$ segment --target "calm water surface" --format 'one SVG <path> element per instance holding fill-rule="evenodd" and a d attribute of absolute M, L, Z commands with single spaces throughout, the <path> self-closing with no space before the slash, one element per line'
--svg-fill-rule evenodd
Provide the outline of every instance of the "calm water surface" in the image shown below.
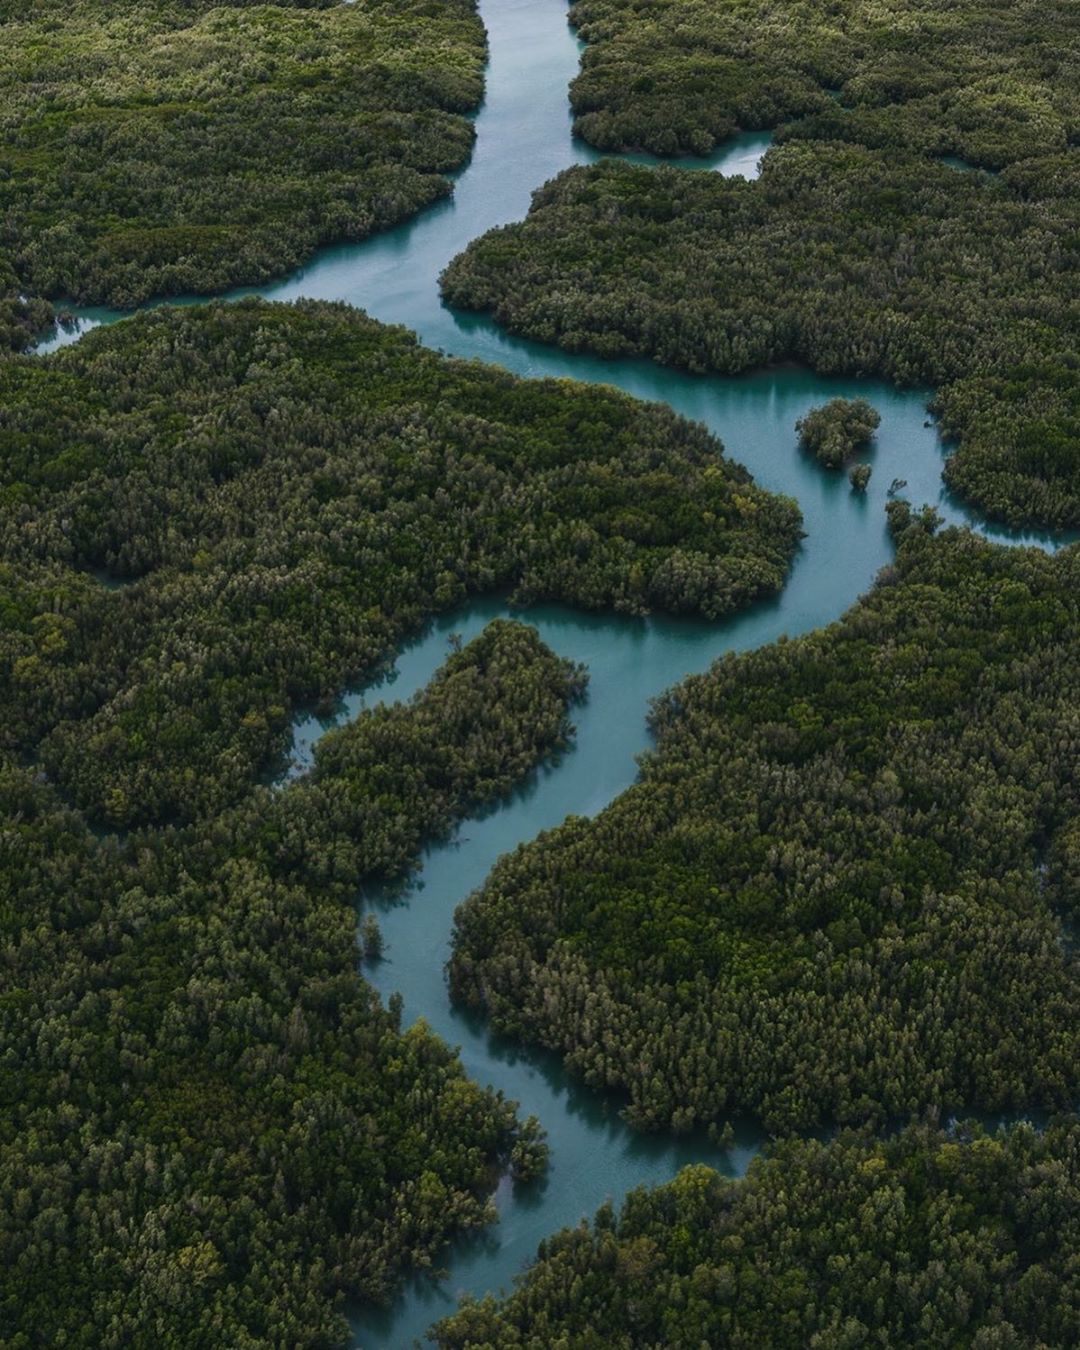
<path fill-rule="evenodd" d="M 578 734 L 574 749 L 496 810 L 465 825 L 453 842 L 428 850 L 418 881 L 402 903 L 365 897 L 379 911 L 388 957 L 365 972 L 383 994 L 403 993 L 406 1022 L 421 1017 L 460 1051 L 469 1075 L 501 1090 L 542 1120 L 553 1150 L 547 1183 L 517 1191 L 505 1180 L 497 1190 L 498 1226 L 454 1245 L 442 1260 L 450 1275 L 442 1284 L 417 1277 L 388 1311 L 357 1310 L 352 1320 L 357 1342 L 367 1347 L 407 1347 L 467 1291 L 479 1294 L 507 1287 L 544 1237 L 640 1184 L 664 1182 L 688 1161 L 706 1161 L 734 1175 L 742 1172 L 762 1141 L 753 1125 L 740 1127 L 735 1147 L 723 1154 L 699 1137 L 642 1136 L 627 1130 L 612 1103 L 569 1082 L 554 1059 L 507 1047 L 449 1005 L 444 978 L 453 911 L 482 882 L 499 855 L 574 814 L 595 814 L 634 780 L 636 755 L 648 745 L 646 717 L 649 700 L 690 672 L 703 670 L 718 656 L 817 628 L 838 618 L 891 558 L 883 510 L 891 480 L 906 479 L 904 494 L 916 504 L 933 503 L 951 523 L 968 519 L 941 484 L 942 445 L 926 414 L 927 391 L 898 391 L 878 382 L 824 379 L 797 368 L 726 379 L 690 377 L 641 361 L 608 361 L 565 353 L 509 337 L 483 317 L 455 314 L 440 304 L 436 278 L 449 260 L 482 231 L 525 215 L 533 189 L 564 168 L 601 157 L 571 137 L 566 87 L 576 70 L 580 46 L 567 26 L 564 0 L 481 0 L 491 51 L 486 100 L 476 119 L 477 143 L 471 163 L 457 178 L 455 196 L 401 227 L 362 244 L 326 249 L 295 275 L 258 293 L 280 301 L 303 296 L 350 301 L 383 321 L 403 323 L 443 352 L 495 362 L 523 376 L 554 376 L 609 383 L 706 423 L 764 487 L 798 498 L 807 534 L 782 597 L 724 624 L 597 617 L 545 606 L 521 614 L 558 653 L 588 664 L 590 700 L 576 715 Z M 855 392 L 871 399 L 882 415 L 868 493 L 856 497 L 843 476 L 825 474 L 797 451 L 793 423 L 814 403 Z M 366 702 L 407 697 L 423 686 L 446 657 L 451 633 L 468 639 L 508 608 L 498 599 L 485 597 L 444 618 L 400 654 L 391 677 L 376 689 L 345 698 L 335 720 L 353 715 Z M 755 132 L 735 138 L 709 159 L 681 161 L 688 166 L 754 178 L 769 137 Z M 302 717 L 294 729 L 293 773 L 303 768 L 328 722 Z M 46 350 L 72 340 L 89 326 L 123 317 L 107 310 L 81 310 L 79 328 L 43 345 Z M 1054 545 L 1048 538 L 986 531 L 1002 541 Z"/>

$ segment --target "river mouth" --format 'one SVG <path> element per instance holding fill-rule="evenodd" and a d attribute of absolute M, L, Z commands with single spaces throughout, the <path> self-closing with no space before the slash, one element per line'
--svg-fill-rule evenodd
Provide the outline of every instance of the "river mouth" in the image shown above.
<path fill-rule="evenodd" d="M 498 807 L 465 824 L 454 839 L 426 850 L 421 870 L 403 896 L 366 895 L 362 903 L 378 909 L 387 958 L 363 970 L 383 996 L 401 992 L 406 1024 L 422 1016 L 448 1043 L 460 1046 L 464 1068 L 477 1082 L 495 1086 L 541 1120 L 552 1145 L 552 1169 L 547 1181 L 524 1189 L 502 1180 L 495 1197 L 501 1220 L 496 1227 L 453 1244 L 443 1259 L 450 1277 L 440 1284 L 418 1275 L 388 1309 L 353 1309 L 353 1333 L 366 1348 L 406 1346 L 455 1306 L 461 1291 L 481 1295 L 507 1288 L 543 1238 L 639 1185 L 665 1182 L 685 1163 L 703 1161 L 740 1175 L 764 1138 L 751 1123 L 737 1123 L 735 1145 L 723 1152 L 700 1136 L 640 1135 L 621 1123 L 616 1103 L 570 1080 L 556 1058 L 515 1048 L 449 1004 L 444 977 L 453 911 L 484 880 L 497 857 L 574 814 L 594 815 L 635 780 L 637 755 L 648 747 L 648 701 L 726 653 L 801 634 L 837 620 L 893 558 L 883 509 L 894 479 L 914 505 L 933 504 L 948 523 L 978 524 L 942 487 L 944 447 L 926 411 L 930 389 L 898 390 L 880 381 L 822 377 L 793 366 L 730 378 L 693 376 L 642 360 L 606 361 L 510 337 L 484 316 L 456 314 L 440 302 L 437 278 L 450 259 L 483 231 L 524 217 L 534 188 L 564 169 L 604 157 L 573 138 L 566 86 L 576 73 L 580 46 L 567 24 L 564 0 L 481 0 L 490 48 L 486 99 L 476 118 L 477 142 L 471 162 L 457 177 L 455 194 L 400 227 L 357 244 L 324 249 L 296 274 L 271 286 L 235 292 L 286 301 L 300 296 L 348 301 L 383 321 L 407 325 L 427 345 L 458 357 L 483 359 L 523 376 L 569 378 L 616 386 L 706 424 L 765 489 L 794 496 L 803 512 L 806 535 L 782 595 L 720 623 L 661 617 L 638 619 L 583 613 L 548 604 L 512 611 L 502 596 L 477 597 L 439 618 L 397 654 L 393 681 L 347 695 L 333 720 L 297 717 L 293 747 L 301 765 L 325 727 L 376 701 L 407 697 L 423 686 L 448 654 L 451 634 L 469 640 L 493 618 L 508 614 L 534 625 L 554 651 L 590 668 L 589 701 L 574 713 L 578 736 L 571 750 Z M 874 472 L 866 494 L 853 493 L 844 474 L 825 472 L 798 452 L 795 424 L 813 405 L 838 396 L 865 396 L 883 417 L 867 460 Z M 768 133 L 745 133 L 706 159 L 673 160 L 675 166 L 754 176 Z M 83 309 L 71 332 L 59 332 L 43 351 L 76 339 L 87 327 L 124 317 L 103 309 Z M 1062 539 L 979 527 L 992 540 L 1055 547 Z"/>

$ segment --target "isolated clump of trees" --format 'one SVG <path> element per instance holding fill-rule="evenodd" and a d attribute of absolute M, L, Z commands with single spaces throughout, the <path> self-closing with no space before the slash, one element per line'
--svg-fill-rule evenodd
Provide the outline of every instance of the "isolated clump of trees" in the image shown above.
<path fill-rule="evenodd" d="M 813 409 L 795 423 L 800 445 L 827 468 L 838 469 L 851 457 L 868 446 L 880 422 L 880 416 L 867 400 L 837 398 Z"/>
<path fill-rule="evenodd" d="M 991 1348 L 1074 1345 L 1080 1307 L 1072 1273 L 1080 1256 L 1080 1127 L 1070 1118 L 1041 1134 L 1024 1124 L 990 1137 L 974 1127 L 944 1131 L 920 1126 L 880 1142 L 850 1134 L 828 1143 L 812 1140 L 785 1143 L 752 1163 L 746 1179 L 732 1181 L 703 1166 L 685 1168 L 668 1186 L 631 1192 L 617 1215 L 609 1204 L 594 1219 L 545 1240 L 535 1261 L 504 1300 L 469 1301 L 434 1329 L 441 1350 L 542 1350 L 567 1344 L 586 1350 L 624 1350 L 644 1346 L 730 1346 L 734 1350 L 872 1345 Z"/>
<path fill-rule="evenodd" d="M 257 5 L 238 0 L 78 0 L 71 2 L 7 5 L 0 24 L 0 84 L 4 135 L 0 140 L 0 339 L 19 350 L 45 315 L 37 296 L 131 307 L 155 294 L 204 293 L 263 281 L 296 265 L 322 242 L 359 238 L 396 223 L 451 191 L 446 173 L 464 164 L 474 135 L 466 116 L 482 99 L 485 34 L 472 0 L 357 0 L 349 4 L 284 0 Z"/>
<path fill-rule="evenodd" d="M 990 515 L 1014 523 L 1060 527 L 1080 525 L 1080 375 L 1075 361 L 1080 191 L 1080 153 L 1064 152 L 1012 166 L 999 176 L 959 173 L 934 159 L 815 137 L 810 125 L 791 127 L 786 141 L 768 153 L 760 180 L 750 182 L 666 167 L 650 168 L 611 161 L 569 170 L 536 192 L 527 220 L 481 236 L 443 274 L 443 293 L 452 304 L 491 312 L 497 320 L 530 337 L 608 356 L 643 355 L 698 372 L 735 373 L 790 359 L 827 374 L 882 375 L 901 385 L 930 384 L 943 432 L 957 446 L 946 462 L 945 479 Z"/>
<path fill-rule="evenodd" d="M 658 745 L 643 761 L 641 779 L 594 820 L 572 819 L 499 861 L 486 883 L 458 911 L 450 973 L 454 996 L 489 1015 L 496 1029 L 556 1050 L 587 1084 L 628 1094 L 628 1118 L 644 1128 L 687 1128 L 751 1111 L 774 1132 L 808 1129 L 829 1121 L 879 1123 L 932 1108 L 1065 1108 L 1076 1101 L 1080 978 L 1058 917 L 1074 895 L 1075 847 L 1064 847 L 1080 806 L 1076 789 L 1080 553 L 1002 549 L 961 530 L 934 534 L 934 520 L 894 500 L 889 511 L 900 541 L 897 563 L 841 621 L 818 633 L 722 660 L 661 698 L 652 716 Z M 1039 864 L 1048 853 L 1061 861 L 1045 874 Z"/>
<path fill-rule="evenodd" d="M 852 467 L 849 473 L 849 479 L 853 491 L 860 493 L 865 493 L 872 475 L 872 467 L 867 464 L 859 464 Z"/>
<path fill-rule="evenodd" d="M 99 820 L 123 826 L 210 816 L 237 799 L 287 742 L 290 713 L 301 703 L 329 699 L 385 662 L 404 633 L 477 592 L 505 588 L 523 603 L 546 598 L 638 615 L 656 609 L 722 616 L 780 588 L 800 535 L 797 507 L 758 489 L 703 428 L 607 389 L 516 379 L 498 370 L 440 358 L 404 331 L 379 325 L 346 306 L 308 303 L 293 307 L 247 301 L 202 309 L 156 311 L 96 333 L 46 359 L 15 357 L 0 362 L 0 417 L 6 452 L 0 461 L 0 607 L 8 618 L 0 634 L 2 744 L 10 753 L 32 757 L 73 802 Z"/>

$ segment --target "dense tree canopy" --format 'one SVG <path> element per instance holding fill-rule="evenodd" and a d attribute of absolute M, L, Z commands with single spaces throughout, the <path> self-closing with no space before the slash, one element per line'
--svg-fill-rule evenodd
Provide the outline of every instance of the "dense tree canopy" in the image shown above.
<path fill-rule="evenodd" d="M 585 676 L 548 653 L 530 628 L 499 622 L 450 660 L 417 702 L 367 713 L 318 745 L 313 771 L 279 791 L 261 785 L 303 700 L 327 700 L 386 661 L 400 638 L 437 612 L 493 587 L 639 614 L 652 606 L 720 614 L 780 587 L 800 533 L 795 504 L 759 491 L 703 428 L 609 390 L 526 380 L 422 350 L 413 337 L 341 305 L 249 302 L 142 314 L 46 358 L 10 356 L 0 363 L 0 698 L 0 1325 L 7 1345 L 333 1345 L 344 1338 L 339 1297 L 385 1298 L 406 1266 L 426 1263 L 451 1232 L 491 1218 L 485 1196 L 499 1167 L 535 1177 L 547 1159 L 541 1125 L 467 1080 L 455 1056 L 421 1025 L 404 1032 L 357 972 L 355 895 L 366 879 L 400 876 L 422 844 L 563 747 Z M 376 918 L 364 916 L 367 956 L 382 952 Z"/>
<path fill-rule="evenodd" d="M 780 589 L 800 534 L 797 505 L 760 491 L 703 428 L 608 389 L 532 381 L 441 357 L 344 306 L 248 303 L 145 315 L 44 360 L 0 360 L 0 1331 L 5 1346 L 335 1346 L 346 1338 L 342 1299 L 384 1299 L 453 1232 L 488 1221 L 495 1174 L 536 1177 L 547 1163 L 542 1123 L 467 1079 L 455 1055 L 421 1024 L 406 1031 L 358 972 L 355 901 L 366 883 L 402 876 L 421 846 L 566 746 L 585 678 L 518 624 L 498 622 L 449 660 L 413 703 L 370 711 L 320 743 L 311 773 L 279 789 L 268 785 L 295 713 L 378 671 L 405 633 L 482 590 L 638 615 L 656 609 L 720 617 Z M 1080 975 L 1071 926 L 1080 913 L 1080 553 L 1006 552 L 891 503 L 899 555 L 868 597 L 827 631 L 725 661 L 659 700 L 641 781 L 594 821 L 572 820 L 503 860 L 457 916 L 451 988 L 509 1034 L 554 1048 L 589 1085 L 624 1093 L 633 1123 L 681 1129 L 755 1111 L 776 1133 L 951 1108 L 1074 1107 L 1080 1093 Z M 780 127 L 758 183 L 606 163 L 542 188 L 527 221 L 478 240 L 446 273 L 445 294 L 542 340 L 728 373 L 779 360 L 936 386 L 952 485 L 1007 521 L 1080 526 L 1080 105 L 1075 8 L 989 0 L 792 1 L 582 0 L 571 13 L 588 45 L 572 95 L 578 132 L 600 147 L 705 152 L 738 127 Z M 11 0 L 0 16 L 0 349 L 22 349 L 61 297 L 118 304 L 269 279 L 330 239 L 358 239 L 439 199 L 470 151 L 485 42 L 473 0 L 69 0 Z M 442 1346 L 1071 1345 L 1077 1337 L 1076 1117 L 1039 1136 L 1025 1126 L 997 1139 L 912 1128 L 889 1140 L 788 1141 L 734 1184 L 702 1168 L 552 1241 L 509 1301 L 468 1306 L 438 1330 Z M 838 461 L 873 428 L 859 408 L 820 410 L 803 429 L 811 450 Z M 387 954 L 371 912 L 360 927 L 367 960 Z"/>
<path fill-rule="evenodd" d="M 869 597 L 829 631 L 724 662 L 661 700 L 641 782 L 593 822 L 571 821 L 505 859 L 457 916 L 452 988 L 506 1032 L 555 1048 L 588 1083 L 625 1092 L 635 1123 L 680 1128 L 754 1110 L 777 1132 L 837 1119 L 878 1122 L 934 1105 L 1075 1106 L 1079 984 L 1070 920 L 1080 903 L 1076 754 L 1077 554 L 1005 553 L 893 504 L 900 556 Z M 571 14 L 587 44 L 572 92 L 576 131 L 599 148 L 705 154 L 738 128 L 779 128 L 758 182 L 608 163 L 570 171 L 537 192 L 528 220 L 478 239 L 445 273 L 444 296 L 531 337 L 609 356 L 639 354 L 696 371 L 730 373 L 793 359 L 818 369 L 936 386 L 935 409 L 954 447 L 945 478 L 989 514 L 1014 524 L 1080 527 L 1080 434 L 1077 12 L 1068 6 L 974 0 L 719 5 L 706 0 L 579 0 Z M 1075 1341 L 1075 1119 L 1040 1138 L 1026 1128 L 993 1142 L 911 1132 L 894 1142 L 788 1143 L 736 1185 L 699 1170 L 551 1242 L 509 1300 L 468 1306 L 438 1329 L 442 1347 L 1062 1345 Z"/>
<path fill-rule="evenodd" d="M 908 1347 L 912 1350 L 1023 1350 L 1073 1347 L 1080 1315 L 1076 1271 L 1080 1256 L 1080 1125 L 1069 1119 L 1041 1135 L 1024 1125 L 992 1138 L 975 1131 L 913 1129 L 883 1142 L 848 1136 L 831 1143 L 795 1141 L 754 1162 L 746 1179 L 734 1183 L 703 1167 L 687 1168 L 667 1187 L 631 1193 L 618 1217 L 606 1206 L 590 1225 L 563 1232 L 542 1244 L 539 1258 L 504 1302 L 469 1303 L 435 1329 L 441 1350 L 658 1350 L 662 1347 L 728 1347 L 732 1350 L 853 1350 L 857 1347 Z"/>
<path fill-rule="evenodd" d="M 818 633 L 723 660 L 666 695 L 654 709 L 658 746 L 643 762 L 641 780 L 594 820 L 574 819 L 500 860 L 485 885 L 458 912 L 450 980 L 457 997 L 489 1013 L 496 1028 L 559 1050 L 587 1083 L 628 1093 L 630 1119 L 649 1128 L 723 1121 L 731 1112 L 758 1112 L 774 1131 L 806 1128 L 827 1120 L 879 1122 L 937 1105 L 988 1108 L 1072 1105 L 1079 1095 L 1080 972 L 1053 911 L 1056 893 L 1037 864 L 1076 815 L 1080 687 L 1080 552 L 1009 551 L 955 529 L 936 537 L 898 501 L 891 511 L 901 536 L 898 562 L 840 622 Z M 1076 873 L 1075 845 L 1056 869 L 1066 881 Z"/>
<path fill-rule="evenodd" d="M 512 1105 L 469 1082 L 452 1053 L 420 1024 L 405 1033 L 356 971 L 354 892 L 364 879 L 396 876 L 412 861 L 423 838 L 446 829 L 474 803 L 489 800 L 567 740 L 567 705 L 582 692 L 583 676 L 547 651 L 530 628 L 498 622 L 448 662 L 413 704 L 366 712 L 319 747 L 313 773 L 280 791 L 262 787 L 236 808 L 196 826 L 111 837 L 91 832 L 48 783 L 6 757 L 0 769 L 5 844 L 0 885 L 0 1318 L 5 1346 L 331 1346 L 347 1341 L 339 1297 L 385 1298 L 405 1265 L 425 1264 L 452 1231 L 491 1219 L 485 1196 L 497 1168 L 523 1158 L 542 1168 L 534 1121 L 519 1136 Z"/>
<path fill-rule="evenodd" d="M 895 143 L 992 167 L 1065 148 L 1080 127 L 1080 86 L 1077 64 L 1080 17 L 1073 6 L 1028 0 L 873 0 L 788 0 L 782 7 L 763 0 L 734 4 L 705 0 L 576 0 L 570 16 L 588 44 L 571 95 L 577 133 L 603 149 L 644 148 L 659 154 L 705 153 L 737 129 L 772 127 L 802 115 L 854 108 L 865 125 Z"/>
<path fill-rule="evenodd" d="M 329 699 L 386 659 L 404 633 L 475 592 L 505 587 L 523 601 L 546 598 L 639 614 L 653 608 L 721 615 L 780 588 L 800 534 L 795 504 L 758 490 L 703 428 L 607 389 L 516 379 L 495 369 L 440 358 L 403 330 L 387 328 L 344 306 L 308 303 L 295 307 L 253 302 L 147 313 L 47 358 L 12 357 L 0 363 L 0 422 L 6 453 L 0 461 L 0 603 L 9 619 L 0 633 L 0 741 L 12 752 L 32 756 L 81 808 L 118 825 L 211 814 L 239 796 L 286 739 L 289 710 L 304 700 Z"/>
<path fill-rule="evenodd" d="M 481 100 L 485 37 L 472 0 L 281 0 L 264 4 L 233 0 L 27 0 L 4 6 L 0 19 L 0 283 L 8 297 L 0 306 L 0 338 L 25 346 L 27 328 L 43 316 L 18 293 L 131 306 L 154 294 L 213 290 L 267 279 L 296 264 L 323 241 L 358 238 L 396 222 L 450 191 L 445 173 L 462 165 L 471 150 L 473 131 L 465 117 Z"/>
<path fill-rule="evenodd" d="M 865 492 L 872 475 L 872 466 L 866 463 L 853 465 L 848 474 L 853 491 L 860 493 Z"/>

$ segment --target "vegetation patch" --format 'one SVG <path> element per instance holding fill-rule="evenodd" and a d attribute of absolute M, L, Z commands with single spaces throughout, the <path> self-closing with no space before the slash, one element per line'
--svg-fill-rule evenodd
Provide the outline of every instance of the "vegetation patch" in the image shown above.
<path fill-rule="evenodd" d="M 0 27 L 0 212 L 5 224 L 0 246 L 0 339 L 22 348 L 47 313 L 37 296 L 130 307 L 158 294 L 205 293 L 264 281 L 295 266 L 323 242 L 358 239 L 398 222 L 451 191 L 446 174 L 466 162 L 474 137 L 468 115 L 482 99 L 485 35 L 472 0 L 354 0 L 283 0 L 261 5 L 234 0 L 85 0 L 6 5 Z"/>
<path fill-rule="evenodd" d="M 880 414 L 864 399 L 844 399 L 837 398 L 812 410 L 795 424 L 801 446 L 827 468 L 838 469 L 855 454 L 868 447 L 880 422 Z"/>
<path fill-rule="evenodd" d="M 906 0 L 773 7 L 665 0 L 644 10 L 628 0 L 584 0 L 573 11 L 589 44 L 575 91 L 579 131 L 599 146 L 703 151 L 738 125 L 779 127 L 757 182 L 608 162 L 568 171 L 536 193 L 527 221 L 483 235 L 449 266 L 443 292 L 453 305 L 488 311 L 517 333 L 606 356 L 642 355 L 700 372 L 733 373 L 793 359 L 824 373 L 883 376 L 901 385 L 933 385 L 942 429 L 956 448 L 945 465 L 947 483 L 993 517 L 1017 526 L 1080 528 L 1080 289 L 1080 86 L 1071 63 L 1079 17 L 1070 7 L 971 0 L 949 7 Z M 993 172 L 957 173 L 946 160 L 954 156 Z"/>
<path fill-rule="evenodd" d="M 420 1023 L 403 1032 L 398 999 L 387 1009 L 357 972 L 355 897 L 361 882 L 401 875 L 426 837 L 445 832 L 475 804 L 493 799 L 568 742 L 568 708 L 583 690 L 583 673 L 551 655 L 529 627 L 499 621 L 450 659 L 413 703 L 366 712 L 318 746 L 312 774 L 280 791 L 260 787 L 241 805 L 197 826 L 110 838 L 90 831 L 49 785 L 5 755 L 0 772 L 6 838 L 1 932 L 0 1022 L 6 1065 L 0 1102 L 0 1300 L 5 1339 L 15 1347 L 45 1340 L 90 1348 L 108 1344 L 347 1345 L 341 1299 L 387 1299 L 406 1268 L 425 1267 L 450 1234 L 494 1218 L 486 1197 L 500 1168 L 545 1165 L 535 1121 L 519 1126 L 511 1103 L 469 1081 L 454 1054 Z"/>
<path fill-rule="evenodd" d="M 1072 722 L 1080 687 L 1074 653 L 1080 634 L 1080 552 L 1007 551 L 960 530 L 941 533 L 896 500 L 889 508 L 900 539 L 898 561 L 840 622 L 816 634 L 727 658 L 663 696 L 654 709 L 657 748 L 644 759 L 640 781 L 593 820 L 572 819 L 499 861 L 486 884 L 458 910 L 450 978 L 456 998 L 487 1013 L 498 1030 L 557 1050 L 588 1085 L 627 1093 L 629 1119 L 646 1129 L 720 1125 L 732 1114 L 756 1112 L 773 1132 L 808 1129 L 829 1121 L 881 1123 L 928 1109 L 1070 1107 L 1080 1091 L 1076 1057 L 1080 978 L 1057 916 L 1072 894 L 1039 867 L 1078 815 Z M 1074 851 L 1062 852 L 1061 877 L 1075 877 Z"/>
<path fill-rule="evenodd" d="M 1079 1310 L 1072 1273 L 1080 1250 L 1076 1213 L 1080 1192 L 1080 1127 L 1072 1120 L 1039 1135 L 1024 1125 L 992 1138 L 977 1131 L 910 1130 L 882 1143 L 856 1137 L 788 1143 L 753 1163 L 745 1180 L 732 1182 L 703 1167 L 686 1168 L 670 1185 L 629 1195 L 619 1216 L 607 1205 L 593 1221 L 545 1240 L 536 1261 L 504 1301 L 470 1302 L 435 1328 L 440 1350 L 542 1350 L 567 1344 L 583 1350 L 629 1350 L 633 1347 L 721 1345 L 737 1350 L 802 1350 L 808 1346 L 1012 1347 L 1073 1345 Z"/>
<path fill-rule="evenodd" d="M 932 0 L 793 0 L 780 9 L 764 0 L 724 3 L 700 0 L 576 0 L 570 18 L 587 44 L 571 94 L 577 133 L 602 150 L 644 149 L 661 155 L 706 154 L 737 129 L 769 128 L 803 117 L 854 122 L 862 132 L 905 147 L 990 168 L 1065 148 L 1080 119 L 1080 101 L 1073 55 L 1080 19 L 1069 5 L 1042 6 L 1035 0 L 967 0 L 944 7 Z"/>
<path fill-rule="evenodd" d="M 639 615 L 654 609 L 721 616 L 780 589 L 800 534 L 796 505 L 758 489 L 703 428 L 610 390 L 552 381 L 521 381 L 492 368 L 440 358 L 403 330 L 379 325 L 347 306 L 307 303 L 296 306 L 245 303 L 151 313 L 97 332 L 48 358 L 12 357 L 0 363 L 0 412 L 6 451 L 0 463 L 0 600 L 13 618 L 0 634 L 4 749 L 36 761 L 74 802 L 97 819 L 124 826 L 210 816 L 240 797 L 286 744 L 290 713 L 302 703 L 333 700 L 346 685 L 373 674 L 407 632 L 478 591 L 507 590 L 521 603 L 545 599 Z M 110 590 L 98 576 L 131 583 Z"/>
<path fill-rule="evenodd" d="M 566 746 L 585 675 L 547 652 L 532 629 L 500 621 L 450 659 L 414 703 L 373 710 L 320 742 L 313 771 L 280 791 L 257 785 L 284 749 L 295 711 L 379 670 L 404 634 L 481 590 L 643 614 L 652 606 L 721 615 L 779 589 L 800 534 L 795 504 L 759 491 L 703 428 L 612 391 L 530 380 L 448 359 L 342 305 L 244 303 L 146 313 L 45 358 L 11 356 L 1 362 L 0 559 L 0 805 L 5 826 L 0 895 L 0 1028 L 6 1068 L 0 1086 L 0 1319 L 11 1342 L 339 1345 L 347 1338 L 341 1298 L 386 1299 L 407 1267 L 426 1265 L 449 1234 L 493 1217 L 485 1196 L 502 1167 L 525 1183 L 542 1173 L 548 1153 L 538 1121 L 516 1122 L 512 1105 L 467 1081 L 454 1054 L 419 1024 L 405 1032 L 358 973 L 355 902 L 362 883 L 401 876 L 422 845 Z M 384 954 L 376 917 L 361 926 L 366 956 Z"/>

